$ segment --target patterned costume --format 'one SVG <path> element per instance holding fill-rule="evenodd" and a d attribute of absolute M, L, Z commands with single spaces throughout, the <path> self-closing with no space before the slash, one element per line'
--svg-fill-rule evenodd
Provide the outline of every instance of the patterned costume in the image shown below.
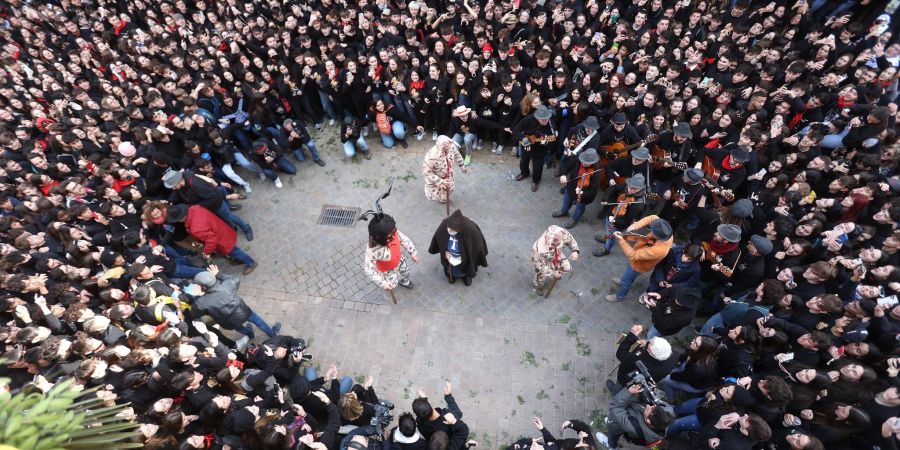
<path fill-rule="evenodd" d="M 393 235 L 386 246 L 379 245 L 372 247 L 367 246 L 365 254 L 364 271 L 374 282 L 384 289 L 389 290 L 396 288 L 398 284 L 405 285 L 410 285 L 410 275 L 406 256 L 413 257 L 417 256 L 417 251 L 412 241 L 405 235 L 398 230 Z"/>
<path fill-rule="evenodd" d="M 448 190 L 452 191 L 455 185 L 453 176 L 452 165 L 455 164 L 464 169 L 464 160 L 459 151 L 459 146 L 451 138 L 442 135 L 438 137 L 434 146 L 430 148 L 426 154 L 422 170 L 425 181 L 425 196 L 430 200 L 442 203 L 446 202 Z M 444 185 L 444 180 L 449 180 L 449 185 Z"/>
<path fill-rule="evenodd" d="M 534 272 L 533 284 L 539 290 L 543 287 L 544 282 L 552 278 L 558 279 L 565 273 L 571 270 L 571 263 L 562 252 L 563 246 L 568 246 L 572 252 L 580 252 L 578 245 L 571 233 L 557 225 L 551 225 L 538 239 L 533 246 L 531 258 Z"/>

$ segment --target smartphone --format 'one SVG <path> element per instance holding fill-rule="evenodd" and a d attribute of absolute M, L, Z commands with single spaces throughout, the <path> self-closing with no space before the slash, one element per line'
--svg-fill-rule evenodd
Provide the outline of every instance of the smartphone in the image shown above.
<path fill-rule="evenodd" d="M 898 304 L 898 299 L 897 295 L 891 295 L 893 296 L 886 297 L 882 297 L 878 299 L 877 300 L 877 304 L 880 305 L 884 305 L 888 307 L 893 307 L 893 306 Z"/>
<path fill-rule="evenodd" d="M 842 244 L 848 241 L 849 240 L 849 236 L 845 233 L 843 233 L 837 237 L 836 241 L 841 244 Z"/>
<path fill-rule="evenodd" d="M 788 362 L 793 360 L 794 358 L 794 354 L 792 351 L 791 353 L 787 353 L 782 355 L 780 362 Z"/>

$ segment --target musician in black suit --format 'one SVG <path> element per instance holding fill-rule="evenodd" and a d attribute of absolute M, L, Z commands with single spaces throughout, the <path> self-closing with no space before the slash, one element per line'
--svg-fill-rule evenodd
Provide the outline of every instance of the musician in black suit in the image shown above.
<path fill-rule="evenodd" d="M 682 176 L 671 183 L 671 188 L 663 192 L 663 197 L 666 201 L 659 216 L 669 221 L 673 229 L 677 229 L 679 225 L 684 219 L 692 216 L 696 216 L 696 211 L 701 200 L 708 196 L 708 192 L 701 182 L 705 175 L 703 171 L 697 168 L 690 168 L 683 172 Z"/>
<path fill-rule="evenodd" d="M 536 192 L 540 183 L 544 166 L 544 158 L 555 144 L 556 132 L 550 120 L 552 115 L 546 106 L 541 105 L 536 108 L 534 113 L 522 119 L 512 131 L 512 135 L 516 138 L 525 149 L 520 159 L 520 173 L 516 178 L 517 182 L 531 175 L 533 183 L 531 188 L 532 192 Z M 529 172 L 529 163 L 531 163 L 531 169 Z"/>
<path fill-rule="evenodd" d="M 600 141 L 599 134 L 600 125 L 598 119 L 594 116 L 588 116 L 584 121 L 569 130 L 569 132 L 563 143 L 565 150 L 561 159 L 561 164 L 565 162 L 569 157 L 573 156 L 573 151 L 580 145 L 582 150 L 599 148 Z M 597 130 L 597 132 L 590 140 L 585 143 L 584 141 L 589 135 Z"/>
<path fill-rule="evenodd" d="M 640 147 L 628 155 L 618 158 L 608 164 L 605 168 L 605 173 L 608 186 L 613 186 L 617 183 L 615 179 L 623 177 L 626 179 L 637 174 L 641 174 L 647 180 L 653 179 L 653 169 L 649 162 L 650 157 L 649 150 L 645 147 Z M 607 186 L 600 186 L 604 188 Z"/>
<path fill-rule="evenodd" d="M 553 213 L 552 217 L 557 218 L 569 215 L 569 211 L 574 203 L 575 211 L 570 220 L 564 224 L 565 228 L 571 228 L 575 226 L 582 216 L 587 205 L 593 202 L 597 194 L 600 182 L 601 172 L 598 165 L 599 157 L 595 149 L 590 148 L 580 152 L 577 158 L 570 158 L 562 163 L 560 183 L 565 185 L 563 196 L 563 204 L 561 210 Z"/>
<path fill-rule="evenodd" d="M 599 135 L 599 143 L 601 147 L 611 145 L 618 143 L 623 143 L 626 147 L 640 142 L 641 138 L 636 129 L 632 125 L 628 124 L 627 118 L 623 112 L 616 112 L 611 119 L 611 124 L 602 130 Z M 610 160 L 615 159 L 617 155 L 613 154 L 604 154 L 600 151 L 600 156 Z"/>
<path fill-rule="evenodd" d="M 692 141 L 692 134 L 689 124 L 680 121 L 674 128 L 672 132 L 665 132 L 660 135 L 655 145 L 665 151 L 667 155 L 666 162 L 662 163 L 654 162 L 654 191 L 661 195 L 671 187 L 674 181 L 678 179 L 687 168 L 700 168 L 705 156 L 705 148 L 697 148 Z M 675 167 L 682 164 L 687 166 L 679 168 Z"/>

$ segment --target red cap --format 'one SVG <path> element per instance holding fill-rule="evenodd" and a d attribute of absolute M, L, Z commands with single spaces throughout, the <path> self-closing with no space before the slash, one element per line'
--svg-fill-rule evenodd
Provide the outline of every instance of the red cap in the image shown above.
<path fill-rule="evenodd" d="M 482 48 L 482 52 L 493 52 L 493 47 L 489 44 L 491 43 L 485 43 Z"/>

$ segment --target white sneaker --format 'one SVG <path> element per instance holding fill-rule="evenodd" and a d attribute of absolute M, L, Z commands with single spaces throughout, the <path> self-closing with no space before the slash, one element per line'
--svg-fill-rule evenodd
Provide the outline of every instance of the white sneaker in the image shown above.
<path fill-rule="evenodd" d="M 604 433 L 598 431 L 598 432 L 595 433 L 595 442 L 605 447 L 610 450 L 615 450 L 615 448 L 611 447 L 609 447 L 608 438 Z"/>
<path fill-rule="evenodd" d="M 435 131 L 433 131 L 432 136 L 432 141 L 436 141 L 437 137 L 438 137 L 438 133 Z"/>
<path fill-rule="evenodd" d="M 481 150 L 483 146 L 483 141 L 482 139 L 478 139 L 478 140 L 475 147 L 477 150 Z"/>
<path fill-rule="evenodd" d="M 328 122 L 329 126 L 334 126 L 335 122 L 335 120 L 330 118 Z"/>
<path fill-rule="evenodd" d="M 281 182 L 280 177 L 274 180 L 275 187 L 280 189 L 283 187 L 283 183 Z"/>
<path fill-rule="evenodd" d="M 243 186 L 245 193 L 249 194 L 252 193 L 251 185 L 248 183 L 244 184 Z"/>
<path fill-rule="evenodd" d="M 500 145 L 498 145 L 497 149 L 497 153 L 498 155 L 502 155 L 504 148 L 504 146 Z"/>
<path fill-rule="evenodd" d="M 249 343 L 250 342 L 250 338 L 248 336 L 244 336 L 235 343 L 235 349 L 239 352 L 243 352 L 246 347 Z"/>
<path fill-rule="evenodd" d="M 363 135 L 363 137 L 368 137 L 369 133 L 369 127 L 367 126 L 365 127 L 364 127 L 362 131 Z"/>

